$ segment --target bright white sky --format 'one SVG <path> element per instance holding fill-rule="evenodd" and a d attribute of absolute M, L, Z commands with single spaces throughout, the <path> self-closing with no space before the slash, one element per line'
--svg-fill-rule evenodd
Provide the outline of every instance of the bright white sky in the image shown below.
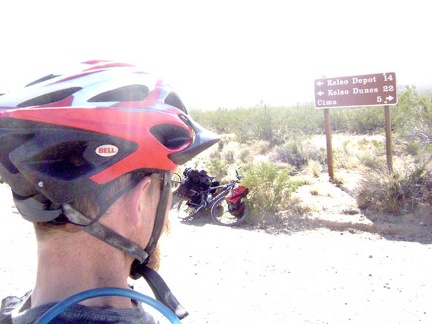
<path fill-rule="evenodd" d="M 277 0 L 248 1 L 232 0 L 207 1 L 203 0 L 124 0 L 120 1 L 92 0 L 59 1 L 37 0 L 6 0 L 1 3 L 0 36 L 1 42 L 0 79 L 0 91 L 12 88 L 22 81 L 27 82 L 52 72 L 54 67 L 90 59 L 114 59 L 137 64 L 161 77 L 176 88 L 186 105 L 192 108 L 228 108 L 256 106 L 261 102 L 270 105 L 293 105 L 314 100 L 313 80 L 322 77 L 345 76 L 396 71 L 398 85 L 432 86 L 431 67 L 432 54 L 430 18 L 431 9 L 430 0 L 364 0 L 360 1 L 338 0 L 303 0 L 299 1 Z"/>

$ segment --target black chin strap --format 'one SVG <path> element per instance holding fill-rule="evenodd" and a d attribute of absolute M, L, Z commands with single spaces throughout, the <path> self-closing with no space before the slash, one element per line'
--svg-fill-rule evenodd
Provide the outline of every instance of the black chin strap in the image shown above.
<path fill-rule="evenodd" d="M 170 172 L 163 172 L 163 186 L 156 214 L 152 232 L 151 236 L 146 248 L 147 254 L 151 255 L 156 247 L 158 241 L 162 233 L 165 222 L 165 220 L 168 204 L 169 199 L 171 192 L 171 185 L 170 187 L 171 176 Z"/>

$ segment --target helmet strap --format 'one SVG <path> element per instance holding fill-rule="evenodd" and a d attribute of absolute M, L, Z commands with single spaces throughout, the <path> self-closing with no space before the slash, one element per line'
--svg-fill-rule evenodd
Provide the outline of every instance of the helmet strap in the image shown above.
<path fill-rule="evenodd" d="M 132 265 L 131 272 L 131 277 L 134 279 L 138 279 L 142 276 L 146 280 L 152 291 L 156 299 L 161 302 L 177 315 L 176 316 L 180 319 L 184 318 L 189 314 L 184 308 L 178 301 L 165 282 L 159 274 L 154 270 L 150 268 L 144 263 L 139 263 L 136 259 Z"/>
<path fill-rule="evenodd" d="M 96 199 L 96 202 L 99 207 L 99 212 L 97 216 L 95 218 L 91 219 L 89 223 L 88 224 L 89 219 L 86 219 L 86 223 L 87 224 L 83 225 L 79 223 L 72 222 L 76 225 L 81 226 L 90 226 L 99 221 L 99 220 L 106 212 L 111 206 L 118 199 L 127 192 L 131 190 L 132 188 L 136 186 L 136 183 L 132 183 L 122 189 L 113 196 L 107 200 L 103 200 L 102 198 L 109 187 L 109 185 L 104 187 L 105 188 L 101 191 Z"/>
<path fill-rule="evenodd" d="M 188 313 L 175 297 L 160 275 L 154 270 L 147 266 L 147 261 L 143 263 L 136 260 L 132 264 L 130 277 L 134 279 L 138 279 L 142 276 L 146 280 L 153 292 L 157 300 L 161 302 L 174 312 L 179 319 L 185 318 L 188 314 Z M 170 172 L 163 172 L 163 186 L 156 215 L 152 233 L 150 240 L 146 248 L 147 253 L 151 256 L 151 255 L 155 248 L 162 232 L 165 222 L 165 218 L 171 191 L 170 180 L 171 180 L 171 176 Z"/>
<path fill-rule="evenodd" d="M 148 253 L 142 249 L 136 244 L 130 241 L 114 231 L 105 226 L 99 222 L 90 222 L 89 225 L 80 227 L 82 230 L 93 236 L 130 255 L 141 262 L 144 262 L 148 257 Z M 62 206 L 64 215 L 72 222 L 76 224 L 82 224 L 87 223 L 92 220 L 92 219 L 82 214 L 76 210 L 70 205 L 66 203 Z"/>
<path fill-rule="evenodd" d="M 151 236 L 146 248 L 147 253 L 151 256 L 156 247 L 158 241 L 162 233 L 165 222 L 166 213 L 168 205 L 171 189 L 170 180 L 171 182 L 171 176 L 170 172 L 163 172 L 163 186 L 158 206 Z"/>

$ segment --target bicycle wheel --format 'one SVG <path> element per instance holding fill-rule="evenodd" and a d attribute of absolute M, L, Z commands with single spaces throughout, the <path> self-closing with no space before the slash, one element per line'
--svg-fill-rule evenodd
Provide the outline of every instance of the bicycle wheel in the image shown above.
<path fill-rule="evenodd" d="M 245 207 L 241 215 L 236 215 L 229 212 L 228 205 L 224 197 L 220 197 L 213 205 L 211 209 L 211 216 L 214 221 L 218 224 L 226 226 L 233 226 L 241 224 L 246 218 L 249 214 L 249 208 L 244 201 Z"/>
<path fill-rule="evenodd" d="M 177 217 L 181 219 L 186 219 L 195 215 L 198 211 L 195 207 L 191 206 L 186 202 L 188 201 L 180 201 L 177 207 Z"/>
<path fill-rule="evenodd" d="M 178 173 L 174 173 L 171 179 L 171 188 L 172 194 L 175 194 L 178 190 L 180 188 L 181 182 L 181 177 Z"/>

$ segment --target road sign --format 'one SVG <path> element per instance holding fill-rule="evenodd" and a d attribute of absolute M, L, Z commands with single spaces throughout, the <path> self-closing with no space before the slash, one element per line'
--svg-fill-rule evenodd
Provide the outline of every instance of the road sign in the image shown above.
<path fill-rule="evenodd" d="M 365 75 L 324 78 L 315 80 L 315 108 L 333 108 L 359 106 L 374 106 L 397 105 L 396 82 L 396 75 L 393 71 L 387 73 L 371 74 Z"/>

